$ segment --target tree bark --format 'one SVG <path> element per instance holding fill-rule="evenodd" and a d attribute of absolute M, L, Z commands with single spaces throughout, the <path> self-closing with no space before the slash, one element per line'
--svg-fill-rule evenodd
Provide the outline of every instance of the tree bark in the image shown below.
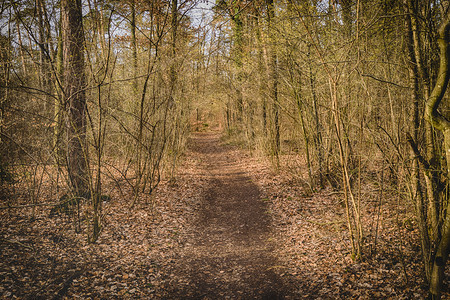
<path fill-rule="evenodd" d="M 63 48 L 62 35 L 60 34 L 58 38 L 57 52 L 56 57 L 56 71 L 54 74 L 55 87 L 57 95 L 54 101 L 54 127 L 53 134 L 54 132 L 53 143 L 55 156 L 57 165 L 60 166 L 60 160 L 62 156 L 61 140 L 63 135 L 62 131 L 63 125 L 64 101 L 63 80 Z"/>
<path fill-rule="evenodd" d="M 261 112 L 262 126 L 262 132 L 263 136 L 267 136 L 267 123 L 266 108 L 265 85 L 265 76 L 266 72 L 265 72 L 263 44 L 262 38 L 261 21 L 261 16 L 259 13 L 256 18 L 256 41 L 258 53 L 257 59 L 258 65 L 258 72 L 259 74 L 258 79 L 258 83 L 259 97 L 261 102 L 261 106 L 262 114 Z"/>
<path fill-rule="evenodd" d="M 308 68 L 309 74 L 309 81 L 311 93 L 313 108 L 313 115 L 315 131 L 313 137 L 314 135 L 314 142 L 316 150 L 318 163 L 318 175 L 319 177 L 318 182 L 320 189 L 324 188 L 324 178 L 323 174 L 329 171 L 323 169 L 324 165 L 324 153 L 323 149 L 322 128 L 319 118 L 318 104 L 316 86 L 316 81 L 315 74 L 313 73 L 311 56 L 310 49 L 312 44 L 308 44 L 307 57 Z"/>
<path fill-rule="evenodd" d="M 237 121 L 238 125 L 242 125 L 243 115 L 243 108 L 244 106 L 243 101 L 242 82 L 243 76 L 242 72 L 243 64 L 243 57 L 244 53 L 243 48 L 243 27 L 243 23 L 240 9 L 240 1 L 237 1 L 237 3 L 233 3 L 233 13 L 231 17 L 234 27 L 233 31 L 234 37 L 234 56 L 235 64 L 237 71 L 236 97 L 237 113 Z"/>
<path fill-rule="evenodd" d="M 444 116 L 439 113 L 438 109 L 441 102 L 447 89 L 450 76 L 449 64 L 450 56 L 450 49 L 449 45 L 450 39 L 450 12 L 448 4 L 443 19 L 438 31 L 438 42 L 440 50 L 440 62 L 437 80 L 431 93 L 425 105 L 425 117 L 434 128 L 442 132 L 444 137 L 444 150 L 446 155 L 447 165 L 447 176 L 446 180 L 447 186 L 450 179 L 450 122 Z M 432 267 L 430 283 L 430 295 L 432 299 L 440 299 L 443 281 L 446 262 L 447 262 L 450 248 L 450 201 L 446 200 L 446 206 L 443 210 L 445 212 L 441 230 L 441 238 L 437 242 L 437 248 Z M 445 199 L 438 199 L 443 201 Z"/>
<path fill-rule="evenodd" d="M 280 135 L 279 112 L 278 93 L 278 61 L 276 48 L 275 41 L 275 34 L 273 31 L 273 20 L 275 16 L 274 0 L 267 0 L 267 8 L 268 28 L 271 45 L 270 50 L 270 68 L 269 81 L 271 85 L 269 89 L 270 89 L 270 94 L 273 106 L 273 127 L 272 148 L 273 154 L 277 160 L 281 149 Z"/>
<path fill-rule="evenodd" d="M 426 277 L 428 281 L 430 277 L 429 259 L 430 255 L 430 239 L 427 226 L 426 208 L 424 196 L 420 179 L 420 168 L 419 159 L 413 149 L 411 152 L 412 159 L 411 186 L 411 198 L 415 206 L 421 241 L 422 253 Z M 411 91 L 411 96 L 413 111 L 411 118 L 412 142 L 418 146 L 420 137 L 420 112 L 419 77 L 414 48 L 413 33 L 411 20 L 410 16 L 406 16 L 406 27 L 408 44 L 409 76 Z M 419 152 L 418 148 L 416 151 Z"/>
<path fill-rule="evenodd" d="M 88 178 L 88 154 L 86 144 L 86 98 L 85 94 L 84 53 L 83 49 L 84 37 L 82 21 L 82 9 L 81 0 L 61 0 L 61 7 L 62 13 L 61 17 L 63 46 L 64 90 L 64 98 L 67 105 L 68 112 L 67 127 L 68 145 L 67 156 L 68 172 L 73 191 L 78 196 L 84 196 L 88 191 L 89 182 Z"/>
<path fill-rule="evenodd" d="M 137 94 L 138 84 L 137 75 L 138 67 L 137 52 L 136 31 L 136 10 L 135 12 L 136 5 L 135 0 L 131 0 L 130 6 L 131 10 L 131 18 L 130 22 L 131 32 L 131 46 L 132 50 L 133 72 L 133 90 L 135 94 Z"/>
<path fill-rule="evenodd" d="M 44 110 L 46 115 L 49 111 L 50 103 L 51 103 L 50 94 L 50 70 L 49 65 L 50 61 L 49 50 L 49 40 L 48 34 L 46 30 L 44 22 L 46 10 L 45 9 L 45 0 L 36 0 L 35 5 L 36 5 L 38 21 L 39 43 L 39 60 L 40 58 L 39 67 L 39 77 L 41 88 L 44 94 Z"/>

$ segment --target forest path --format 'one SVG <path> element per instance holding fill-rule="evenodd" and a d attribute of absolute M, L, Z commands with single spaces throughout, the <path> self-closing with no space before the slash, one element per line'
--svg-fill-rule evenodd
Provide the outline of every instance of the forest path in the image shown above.
<path fill-rule="evenodd" d="M 170 298 L 197 299 L 283 299 L 283 288 L 281 278 L 273 271 L 278 267 L 276 258 L 272 254 L 273 242 L 271 230 L 271 221 L 265 204 L 260 197 L 260 190 L 239 164 L 239 159 L 229 146 L 221 144 L 219 133 L 195 133 L 190 142 L 190 155 L 199 161 L 192 175 L 202 177 L 206 183 L 201 199 L 201 204 L 194 218 L 190 236 L 183 249 L 180 249 L 179 258 L 174 262 L 175 268 L 172 272 L 171 288 L 166 297 Z"/>

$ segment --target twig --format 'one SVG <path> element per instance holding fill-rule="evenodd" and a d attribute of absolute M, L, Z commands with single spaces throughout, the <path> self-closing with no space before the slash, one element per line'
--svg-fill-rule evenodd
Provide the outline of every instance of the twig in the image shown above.
<path fill-rule="evenodd" d="M 361 74 L 361 76 L 366 77 L 368 77 L 380 82 L 393 85 L 400 88 L 409 89 L 409 87 L 403 86 L 393 82 L 378 78 L 370 74 Z"/>
<path fill-rule="evenodd" d="M 1 239 L 6 242 L 13 244 L 16 244 L 21 246 L 29 250 L 34 250 L 32 246 L 29 246 L 22 243 L 16 240 L 9 240 L 2 237 Z"/>

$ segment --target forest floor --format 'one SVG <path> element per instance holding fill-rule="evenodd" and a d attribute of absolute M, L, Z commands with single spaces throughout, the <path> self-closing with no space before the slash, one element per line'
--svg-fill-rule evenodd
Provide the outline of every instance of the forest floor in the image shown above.
<path fill-rule="evenodd" d="M 366 254 L 360 262 L 352 261 L 344 209 L 338 192 L 328 189 L 313 194 L 309 192 L 300 176 L 293 176 L 293 170 L 286 167 L 274 172 L 270 163 L 224 142 L 218 132 L 194 133 L 189 142 L 189 148 L 178 171 L 175 181 L 163 181 L 153 195 L 140 198 L 134 209 L 129 209 L 132 198 L 131 189 L 113 182 L 105 183 L 105 193 L 111 196 L 111 200 L 104 203 L 105 226 L 96 244 L 87 244 L 86 234 L 74 232 L 72 219 L 64 214 L 49 217 L 49 207 L 17 209 L 1 209 L 0 214 L 0 298 L 41 299 L 89 298 L 96 299 L 124 298 L 181 299 L 424 299 L 426 294 L 421 269 L 420 249 L 410 206 L 394 199 L 383 203 L 368 196 L 364 202 L 363 221 L 366 226 Z M 17 199 L 15 205 L 26 204 L 26 199 Z M 281 158 L 287 161 L 297 160 L 292 156 Z M 443 299 L 450 299 L 450 294 L 447 289 Z"/>

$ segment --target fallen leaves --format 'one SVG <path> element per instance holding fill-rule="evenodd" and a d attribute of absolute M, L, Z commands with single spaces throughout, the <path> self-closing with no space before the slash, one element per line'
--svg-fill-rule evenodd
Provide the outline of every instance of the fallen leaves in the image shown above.
<path fill-rule="evenodd" d="M 312 195 L 294 180 L 291 172 L 282 170 L 274 173 L 269 162 L 229 147 L 226 152 L 217 147 L 218 158 L 225 153 L 224 160 L 235 163 L 246 184 L 256 184 L 261 192 L 260 197 L 270 221 L 270 232 L 261 237 L 262 241 L 253 241 L 254 245 L 237 247 L 235 243 L 212 239 L 227 230 L 225 225 L 212 228 L 201 244 L 193 227 L 203 211 L 210 209 L 202 203 L 201 196 L 214 191 L 214 183 L 205 170 L 206 159 L 202 150 L 193 145 L 180 168 L 175 182 L 163 181 L 147 204 L 143 198 L 133 211 L 128 210 L 132 192 L 123 188 L 123 197 L 112 182 L 104 184 L 113 199 L 105 203 L 106 221 L 105 227 L 96 245 L 87 244 L 85 235 L 74 233 L 72 220 L 64 215 L 49 219 L 47 208 L 7 210 L 0 211 L 0 298 L 53 298 L 57 296 L 70 299 L 75 298 L 169 298 L 174 290 L 187 291 L 186 297 L 209 298 L 204 294 L 196 294 L 196 288 L 202 283 L 193 281 L 187 274 L 201 273 L 214 279 L 218 287 L 233 287 L 235 298 L 245 298 L 244 281 L 265 284 L 253 278 L 255 265 L 248 261 L 260 259 L 260 264 L 266 266 L 264 270 L 282 281 L 284 297 L 290 299 L 420 299 L 425 297 L 419 246 L 413 220 L 406 208 L 387 203 L 383 207 L 383 218 L 377 231 L 373 230 L 375 222 L 374 204 L 368 200 L 363 213 L 367 237 L 366 256 L 361 262 L 354 262 L 351 257 L 344 209 L 337 193 L 328 189 Z M 249 224 L 236 227 L 236 234 L 243 236 L 248 230 Z M 218 174 L 220 180 L 233 180 L 233 174 Z M 220 291 L 221 298 L 230 297 L 226 292 Z M 221 193 L 236 186 L 225 186 Z M 401 219 L 396 218 L 400 209 Z M 274 258 L 268 259 L 268 252 Z"/>

